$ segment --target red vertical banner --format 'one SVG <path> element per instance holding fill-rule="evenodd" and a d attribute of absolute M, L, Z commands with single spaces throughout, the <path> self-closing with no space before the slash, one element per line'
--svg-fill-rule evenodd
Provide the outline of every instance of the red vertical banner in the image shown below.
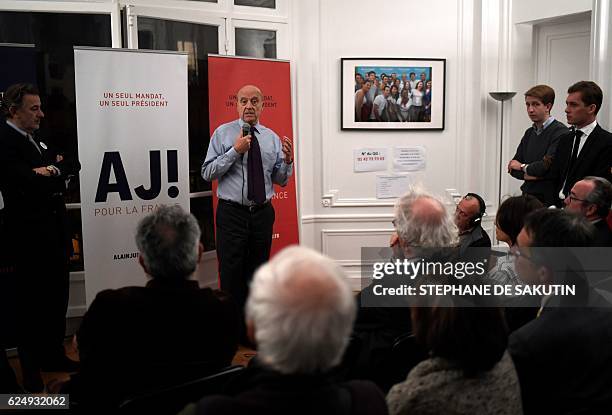
<path fill-rule="evenodd" d="M 217 126 L 239 119 L 236 102 L 236 95 L 239 89 L 246 85 L 256 85 L 264 94 L 263 107 L 259 122 L 272 130 L 280 137 L 286 136 L 293 140 L 295 155 L 295 142 L 293 138 L 291 102 L 290 63 L 285 61 L 219 56 L 208 56 L 209 112 L 211 137 Z M 276 215 L 273 232 L 271 256 L 286 246 L 299 243 L 295 179 L 295 170 L 285 187 L 274 185 L 275 193 L 272 200 Z M 213 183 L 213 207 L 216 212 L 218 202 L 216 193 L 217 183 Z"/>

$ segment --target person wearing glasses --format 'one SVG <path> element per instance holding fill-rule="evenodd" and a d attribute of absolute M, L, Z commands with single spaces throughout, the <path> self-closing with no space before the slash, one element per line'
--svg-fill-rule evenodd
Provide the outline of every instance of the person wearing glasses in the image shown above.
<path fill-rule="evenodd" d="M 595 227 L 595 233 L 593 241 L 593 246 L 603 247 L 606 246 L 612 246 L 612 233 L 607 223 L 607 219 L 612 202 L 612 184 L 606 179 L 600 177 L 588 176 L 574 184 L 564 202 L 565 206 L 564 209 L 584 217 Z"/>
<path fill-rule="evenodd" d="M 519 376 L 524 414 L 598 414 L 609 413 L 612 402 L 612 310 L 612 305 L 606 300 L 603 292 L 591 287 L 584 276 L 584 272 L 576 254 L 576 247 L 589 248 L 593 237 L 593 227 L 584 218 L 561 209 L 539 209 L 528 215 L 523 228 L 517 237 L 515 266 L 519 276 L 524 284 L 544 286 L 555 284 L 572 284 L 575 288 L 575 295 L 548 295 L 541 298 L 540 307 L 537 317 L 511 334 L 508 349 L 512 357 Z"/>
<path fill-rule="evenodd" d="M 63 196 L 66 178 L 81 169 L 79 163 L 60 153 L 49 143 L 36 135 L 44 115 L 38 90 L 33 85 L 21 83 L 9 86 L 2 97 L 2 113 L 6 118 L 6 122 L 0 122 L 0 190 L 3 194 L 7 227 L 6 237 L 16 246 L 16 267 L 18 286 L 16 295 L 19 306 L 14 315 L 20 317 L 18 347 L 23 375 L 23 387 L 32 392 L 42 391 L 44 387 L 39 370 L 74 372 L 78 367 L 77 363 L 67 358 L 64 351 L 65 320 L 69 295 L 69 273 L 68 264 L 70 240 L 68 233 L 66 209 Z"/>

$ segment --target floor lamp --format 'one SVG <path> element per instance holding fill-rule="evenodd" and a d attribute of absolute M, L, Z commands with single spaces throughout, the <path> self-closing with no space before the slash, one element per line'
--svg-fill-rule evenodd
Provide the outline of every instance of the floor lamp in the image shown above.
<path fill-rule="evenodd" d="M 504 170 L 503 149 L 503 134 L 504 126 L 503 122 L 504 112 L 504 102 L 512 99 L 516 94 L 516 92 L 501 92 L 498 91 L 494 92 L 490 92 L 489 95 L 495 100 L 501 102 L 501 112 L 500 151 L 500 158 L 499 181 L 499 186 L 498 201 L 497 210 L 501 204 L 502 192 L 501 183 L 502 185 L 502 175 Z"/>

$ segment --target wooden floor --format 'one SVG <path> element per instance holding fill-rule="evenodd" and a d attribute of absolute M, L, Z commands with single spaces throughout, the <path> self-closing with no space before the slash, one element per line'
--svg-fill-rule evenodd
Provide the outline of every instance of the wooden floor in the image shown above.
<path fill-rule="evenodd" d="M 232 364 L 246 366 L 248 363 L 256 354 L 254 350 L 239 346 L 238 350 L 233 359 Z M 44 372 L 42 375 L 44 383 L 47 384 L 52 381 L 57 380 L 64 381 L 69 379 L 70 375 L 64 372 Z M 17 356 L 9 358 L 9 361 L 14 370 L 19 384 L 22 385 L 22 379 L 19 360 Z M 71 341 L 67 340 L 65 343 L 66 355 L 74 360 L 78 360 L 78 352 L 75 350 Z M 41 394 L 46 396 L 46 392 Z"/>

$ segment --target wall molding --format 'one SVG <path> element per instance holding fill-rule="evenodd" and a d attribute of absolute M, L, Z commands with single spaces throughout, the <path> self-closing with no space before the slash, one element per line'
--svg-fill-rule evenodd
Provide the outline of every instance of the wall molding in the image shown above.
<path fill-rule="evenodd" d="M 301 217 L 301 224 L 305 225 L 321 223 L 360 223 L 379 222 L 390 223 L 393 218 L 392 212 L 387 214 L 333 214 L 305 215 Z"/>

